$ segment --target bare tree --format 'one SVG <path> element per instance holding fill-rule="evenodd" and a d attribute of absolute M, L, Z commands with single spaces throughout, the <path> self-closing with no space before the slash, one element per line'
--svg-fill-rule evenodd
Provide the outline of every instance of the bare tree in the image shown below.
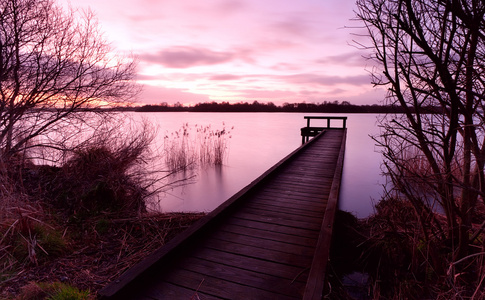
<path fill-rule="evenodd" d="M 468 255 L 470 239 L 478 233 L 472 229 L 472 217 L 479 200 L 483 201 L 485 193 L 484 165 L 485 161 L 485 116 L 484 111 L 485 81 L 485 2 L 477 0 L 357 0 L 357 17 L 364 23 L 369 44 L 359 44 L 372 51 L 371 57 L 377 64 L 373 72 L 373 84 L 389 87 L 388 101 L 405 109 L 405 115 L 386 116 L 381 123 L 383 129 L 380 141 L 385 157 L 385 165 L 396 190 L 411 202 L 419 217 L 426 237 L 440 236 L 453 242 L 455 261 Z M 442 210 L 446 216 L 446 225 L 440 225 L 433 213 Z M 431 228 L 435 228 L 438 232 L 430 232 Z"/>
<path fill-rule="evenodd" d="M 133 80 L 135 64 L 133 60 L 121 56 L 113 55 L 112 49 L 99 31 L 98 26 L 92 12 L 77 12 L 71 9 L 65 10 L 58 6 L 51 0 L 0 0 L 0 149 L 3 156 L 7 158 L 20 151 L 39 146 L 55 146 L 56 134 L 60 136 L 75 128 L 74 124 L 85 124 L 86 117 L 79 113 L 89 111 L 99 112 L 101 107 L 110 107 L 131 100 L 137 90 Z M 41 138 L 49 135 L 53 131 L 57 131 L 48 138 Z"/>

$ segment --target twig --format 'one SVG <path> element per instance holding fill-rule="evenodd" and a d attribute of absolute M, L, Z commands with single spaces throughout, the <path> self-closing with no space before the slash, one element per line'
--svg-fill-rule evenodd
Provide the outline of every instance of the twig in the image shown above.
<path fill-rule="evenodd" d="M 193 300 L 191 299 L 196 299 L 200 300 L 199 295 L 198 297 L 198 292 L 201 286 L 205 279 L 203 278 L 199 284 L 194 294 L 190 299 Z M 197 298 L 194 298 L 195 297 Z"/>
<path fill-rule="evenodd" d="M 450 275 L 453 266 L 458 264 L 470 258 L 477 257 L 475 256 L 485 255 L 485 252 L 481 252 L 473 254 L 464 257 L 456 261 L 451 263 L 449 269 L 448 267 L 447 275 Z"/>
<path fill-rule="evenodd" d="M 483 282 L 485 278 L 485 275 L 483 275 L 474 293 L 471 298 L 472 299 L 476 299 L 477 294 L 480 290 L 480 286 L 481 287 Z"/>
<path fill-rule="evenodd" d="M 117 258 L 117 262 L 119 262 L 120 258 L 121 258 L 122 252 L 126 244 L 127 234 L 126 230 L 123 238 L 121 247 Z"/>

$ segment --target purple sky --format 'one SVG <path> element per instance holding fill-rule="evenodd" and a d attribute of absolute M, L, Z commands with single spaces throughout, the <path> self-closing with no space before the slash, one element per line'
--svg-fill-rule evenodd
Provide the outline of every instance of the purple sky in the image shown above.
<path fill-rule="evenodd" d="M 284 102 L 298 102 L 349 101 L 353 104 L 373 104 L 381 101 L 385 92 L 372 88 L 368 71 L 372 64 L 361 57 L 366 54 L 351 45 L 356 29 L 343 28 L 359 26 L 357 22 L 353 21 L 355 5 L 353 0 L 209 0 L 202 1 L 180 0 L 57 0 L 64 4 L 69 3 L 75 8 L 90 8 L 97 15 L 101 29 L 116 50 L 131 53 L 138 59 L 138 81 L 145 86 L 137 101 L 144 103 L 179 102 L 185 104 L 210 101 L 248 101 L 273 102 L 278 105 Z"/>

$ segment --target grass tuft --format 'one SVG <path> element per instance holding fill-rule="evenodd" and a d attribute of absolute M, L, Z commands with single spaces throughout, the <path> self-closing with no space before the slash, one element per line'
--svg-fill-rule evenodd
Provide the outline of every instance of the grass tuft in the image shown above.
<path fill-rule="evenodd" d="M 75 287 L 59 282 L 47 283 L 43 282 L 39 283 L 31 282 L 23 287 L 20 294 L 17 298 L 20 300 L 87 300 L 91 300 L 95 298 L 90 295 L 90 291 L 82 291 Z"/>

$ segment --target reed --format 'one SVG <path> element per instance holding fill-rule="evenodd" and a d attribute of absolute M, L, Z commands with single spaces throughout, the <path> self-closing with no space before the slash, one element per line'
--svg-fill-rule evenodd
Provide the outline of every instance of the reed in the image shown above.
<path fill-rule="evenodd" d="M 198 166 L 222 165 L 226 159 L 229 143 L 231 137 L 231 131 L 234 127 L 233 126 L 230 130 L 226 129 L 224 122 L 222 129 L 213 129 L 210 124 L 206 126 L 198 125 L 191 127 L 188 123 L 184 123 L 180 129 L 170 134 L 166 134 L 164 138 L 164 154 L 166 166 L 172 171 L 193 169 Z"/>
<path fill-rule="evenodd" d="M 182 127 L 178 130 L 170 134 L 171 135 L 166 134 L 164 138 L 164 152 L 165 162 L 170 171 L 174 171 L 185 170 L 193 168 L 196 164 L 197 158 L 193 145 L 191 142 L 191 129 L 188 123 L 184 123 Z"/>

